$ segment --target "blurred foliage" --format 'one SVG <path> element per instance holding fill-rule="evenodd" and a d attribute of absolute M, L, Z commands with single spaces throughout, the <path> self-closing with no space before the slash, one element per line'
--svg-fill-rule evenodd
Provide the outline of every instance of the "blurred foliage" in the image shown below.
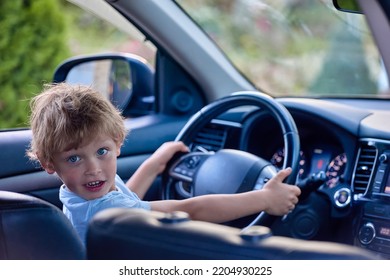
<path fill-rule="evenodd" d="M 62 0 L 65 11 L 64 15 L 68 26 L 67 41 L 70 50 L 73 55 L 89 54 L 119 49 L 124 42 L 128 41 L 129 37 L 121 31 L 109 23 L 99 18 L 93 14 L 84 10 L 77 6 L 65 0 Z"/>
<path fill-rule="evenodd" d="M 347 30 L 338 30 L 331 41 L 330 49 L 324 60 L 324 63 L 321 70 L 312 84 L 309 88 L 311 92 L 315 93 L 336 95 L 343 94 L 348 90 L 350 92 L 354 94 L 364 94 L 375 93 L 377 90 L 377 86 L 370 77 L 369 69 L 364 55 L 363 44 L 360 37 Z M 346 45 L 349 46 L 349 52 L 346 53 L 338 51 Z"/>
<path fill-rule="evenodd" d="M 42 88 L 43 82 L 50 82 L 55 68 L 61 60 L 69 55 L 65 36 L 66 26 L 62 12 L 62 8 L 59 1 L 45 0 L 15 0 L 11 1 L 0 1 L 0 29 L 2 30 L 0 38 L 0 128 L 19 127 L 26 127 L 28 123 L 29 99 Z"/>
<path fill-rule="evenodd" d="M 2 31 L 0 38 L 0 129 L 28 127 L 29 100 L 42 89 L 44 83 L 51 82 L 56 67 L 64 60 L 71 56 L 104 51 L 115 49 L 115 45 L 120 45 L 126 38 L 123 34 L 109 24 L 88 13 L 76 6 L 64 0 L 10 0 L 0 2 L 0 27 Z"/>
<path fill-rule="evenodd" d="M 258 88 L 275 96 L 303 96 L 311 94 L 339 95 L 374 94 L 378 91 L 372 77 L 376 77 L 380 69 L 380 58 L 362 17 L 356 14 L 354 18 L 349 14 L 344 14 L 337 11 L 333 8 L 330 0 L 176 0 L 186 10 L 227 54 L 232 61 L 248 78 Z M 368 64 L 364 58 L 368 56 L 373 59 Z"/>
<path fill-rule="evenodd" d="M 318 94 L 357 94 L 376 93 L 377 81 L 371 77 L 378 77 L 382 70 L 379 66 L 380 58 L 371 37 L 366 34 L 364 24 L 360 26 L 346 16 L 331 10 L 327 0 L 177 0 L 223 49 L 234 63 L 258 88 L 275 96 Z M 132 41 L 120 31 L 105 22 L 64 0 L 0 0 L 0 26 L 2 33 L 0 40 L 0 128 L 26 127 L 29 110 L 28 102 L 31 97 L 41 90 L 43 83 L 50 82 L 55 69 L 61 61 L 75 55 L 95 53 L 105 51 L 119 51 L 136 53 L 144 57 L 154 57 L 154 53 L 141 51 L 139 42 Z M 364 58 L 370 57 L 369 64 Z"/>

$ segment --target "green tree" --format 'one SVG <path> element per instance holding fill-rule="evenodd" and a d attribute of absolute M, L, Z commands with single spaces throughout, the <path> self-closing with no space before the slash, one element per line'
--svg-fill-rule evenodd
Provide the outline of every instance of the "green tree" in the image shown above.
<path fill-rule="evenodd" d="M 311 86 L 310 89 L 312 93 L 329 94 L 374 94 L 378 91 L 376 85 L 370 75 L 369 69 L 366 60 L 365 62 L 364 47 L 361 38 L 354 34 L 346 28 L 344 28 L 337 31 L 331 43 L 330 49 L 324 62 L 323 67 L 318 77 Z M 349 47 L 349 52 L 340 52 L 339 50 L 344 48 Z"/>
<path fill-rule="evenodd" d="M 28 126 L 29 101 L 32 96 L 41 90 L 43 83 L 51 81 L 56 66 L 69 55 L 66 35 L 66 21 L 61 11 L 62 5 L 61 1 L 45 0 L 2 0 L 0 4 L 0 28 L 1 32 L 0 41 L 0 128 L 23 127 Z"/>

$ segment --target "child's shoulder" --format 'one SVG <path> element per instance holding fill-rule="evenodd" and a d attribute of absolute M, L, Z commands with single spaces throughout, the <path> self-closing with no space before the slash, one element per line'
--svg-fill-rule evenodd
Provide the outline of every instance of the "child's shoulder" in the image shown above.
<path fill-rule="evenodd" d="M 128 190 L 129 192 L 129 190 L 124 182 L 120 177 L 118 174 L 116 174 L 115 179 L 115 184 L 117 191 L 127 193 Z"/>

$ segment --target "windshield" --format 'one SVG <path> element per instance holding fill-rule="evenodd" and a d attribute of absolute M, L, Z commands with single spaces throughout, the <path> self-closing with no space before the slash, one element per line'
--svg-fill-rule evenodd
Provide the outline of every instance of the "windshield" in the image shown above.
<path fill-rule="evenodd" d="M 225 53 L 236 67 L 259 89 L 273 96 L 354 96 L 385 97 L 388 86 L 387 77 L 380 57 L 363 15 L 339 12 L 334 8 L 331 0 L 191 0 L 177 0 L 178 4 L 194 19 Z"/>

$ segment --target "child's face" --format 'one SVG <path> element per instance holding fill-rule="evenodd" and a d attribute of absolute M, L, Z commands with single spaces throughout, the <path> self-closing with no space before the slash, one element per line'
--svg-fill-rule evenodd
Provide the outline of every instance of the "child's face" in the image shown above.
<path fill-rule="evenodd" d="M 86 200 L 96 199 L 115 189 L 116 161 L 120 153 L 120 146 L 110 137 L 101 135 L 94 138 L 89 142 L 83 143 L 79 148 L 61 152 L 54 155 L 53 164 L 44 165 L 45 170 L 50 174 L 56 172 L 63 182 L 70 190 Z"/>

